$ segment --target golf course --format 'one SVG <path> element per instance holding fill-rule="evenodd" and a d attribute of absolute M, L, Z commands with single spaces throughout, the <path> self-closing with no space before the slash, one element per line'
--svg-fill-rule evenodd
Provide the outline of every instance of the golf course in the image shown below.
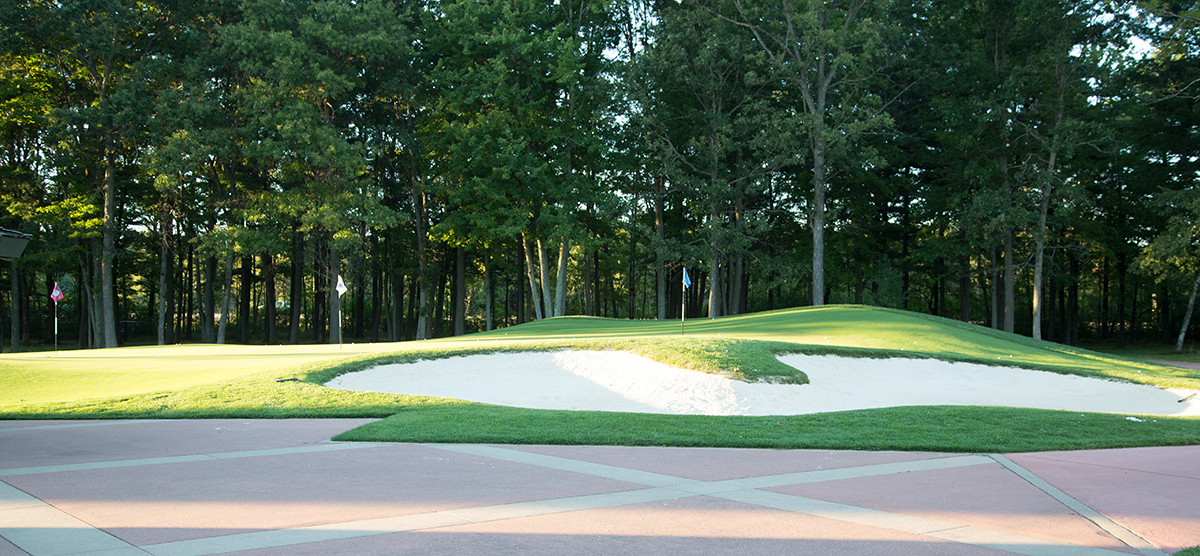
<path fill-rule="evenodd" d="M 686 415 L 533 409 L 487 404 L 442 397 L 334 389 L 323 385 L 339 376 L 380 366 L 474 355 L 565 350 L 629 352 L 666 365 L 749 383 L 809 385 L 807 374 L 778 360 L 785 354 L 829 355 L 863 359 L 926 359 L 987 365 L 998 370 L 1013 367 L 1186 390 L 1200 390 L 1200 371 L 1096 353 L 921 314 L 861 306 L 823 306 L 691 321 L 635 321 L 580 317 L 548 319 L 489 332 L 421 342 L 370 344 L 268 346 L 212 345 L 135 346 L 105 350 L 45 352 L 0 355 L 0 419 L 156 419 L 370 417 L 381 420 L 339 435 L 338 440 L 403 442 L 687 446 L 972 452 L 1016 452 L 1200 444 L 1200 417 L 964 405 L 918 405 L 794 415 Z"/>

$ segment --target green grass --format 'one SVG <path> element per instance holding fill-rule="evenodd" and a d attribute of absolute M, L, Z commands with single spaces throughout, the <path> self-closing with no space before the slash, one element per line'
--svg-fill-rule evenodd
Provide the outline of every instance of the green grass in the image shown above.
<path fill-rule="evenodd" d="M 534 410 L 477 404 L 447 404 L 402 411 L 383 420 L 341 434 L 335 440 L 364 441 L 593 445 L 835 449 L 1002 453 L 1196 444 L 1200 442 L 1200 422 L 1193 418 L 1146 417 L 1134 422 L 1121 415 L 994 407 L 934 406 L 901 407 L 795 416 L 750 417 L 746 416 L 694 416 Z"/>
<path fill-rule="evenodd" d="M 1200 547 L 1195 547 L 1187 549 L 1175 553 L 1175 556 L 1200 556 Z"/>
<path fill-rule="evenodd" d="M 381 364 L 493 352 L 561 349 L 628 350 L 668 364 L 743 380 L 806 383 L 806 375 L 777 361 L 778 353 L 827 353 L 863 357 L 921 357 L 1027 367 L 1059 372 L 1129 380 L 1167 387 L 1200 388 L 1200 372 L 1060 346 L 925 315 L 856 306 L 832 306 L 689 321 L 686 336 L 679 335 L 679 322 L 631 321 L 577 317 L 553 319 L 455 339 L 372 345 L 268 347 L 189 345 L 0 356 L 0 418 L 194 418 L 387 417 L 382 421 L 344 434 L 340 439 L 428 442 L 474 442 L 647 445 L 1006 452 L 1161 445 L 1200 444 L 1200 418 L 1150 417 L 1135 422 L 1119 415 L 982 407 L 910 407 L 783 417 L 717 417 L 527 410 L 427 397 L 334 390 L 320 386 L 337 375 Z"/>

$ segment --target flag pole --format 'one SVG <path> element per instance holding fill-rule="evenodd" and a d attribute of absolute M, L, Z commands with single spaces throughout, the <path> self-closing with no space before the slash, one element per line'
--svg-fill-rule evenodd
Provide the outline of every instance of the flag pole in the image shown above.
<path fill-rule="evenodd" d="M 686 307 L 686 291 L 691 282 L 689 278 L 685 267 L 683 270 L 682 283 L 681 308 L 681 337 L 685 335 Z"/>
<path fill-rule="evenodd" d="M 342 309 L 341 298 L 348 290 L 348 288 L 343 280 L 342 276 L 339 274 L 337 278 L 336 290 L 338 295 L 337 308 L 337 313 L 336 317 L 338 326 L 337 331 L 339 350 L 342 350 L 342 322 L 341 315 Z"/>
<path fill-rule="evenodd" d="M 55 356 L 57 353 L 57 339 L 58 329 L 57 306 L 58 302 L 64 297 L 60 286 L 55 282 L 52 290 L 50 296 L 54 303 L 53 315 L 54 319 L 54 331 L 53 338 L 54 350 Z"/>

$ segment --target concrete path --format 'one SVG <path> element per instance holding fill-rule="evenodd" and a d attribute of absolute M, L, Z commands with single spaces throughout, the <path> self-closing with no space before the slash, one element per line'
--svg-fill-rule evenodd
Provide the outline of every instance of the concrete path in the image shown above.
<path fill-rule="evenodd" d="M 1161 555 L 1200 544 L 1200 447 L 998 455 L 602 447 L 373 444 L 328 442 L 328 438 L 365 420 L 207 420 L 199 421 L 0 421 L 0 556 L 122 556 L 398 554 L 643 554 L 1000 555 L 1095 556 L 1121 554 Z"/>

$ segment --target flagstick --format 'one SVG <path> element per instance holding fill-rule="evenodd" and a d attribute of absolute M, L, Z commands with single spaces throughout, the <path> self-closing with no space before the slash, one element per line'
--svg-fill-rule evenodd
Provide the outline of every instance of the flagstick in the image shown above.
<path fill-rule="evenodd" d="M 685 335 L 686 307 L 686 290 L 688 286 L 687 272 L 685 267 L 683 273 L 683 278 L 681 281 L 682 288 L 681 293 L 681 337 Z"/>
<path fill-rule="evenodd" d="M 57 337 L 58 331 L 57 308 L 57 300 L 55 300 L 54 305 L 54 348 L 55 356 L 57 353 Z"/>

